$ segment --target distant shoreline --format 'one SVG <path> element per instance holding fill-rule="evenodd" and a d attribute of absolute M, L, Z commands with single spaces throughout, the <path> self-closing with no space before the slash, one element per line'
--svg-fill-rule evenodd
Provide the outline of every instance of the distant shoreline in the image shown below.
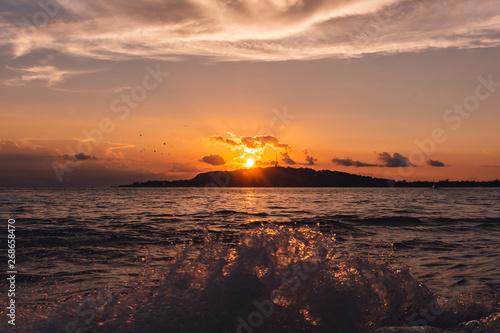
<path fill-rule="evenodd" d="M 388 187 L 409 188 L 413 187 L 430 188 L 462 188 L 485 187 L 500 187 L 499 179 L 492 181 L 452 181 L 446 180 L 436 181 L 397 181 L 388 179 L 357 175 L 343 172 L 326 170 L 316 170 L 308 168 L 274 167 L 260 168 L 244 169 L 233 171 L 218 171 L 202 173 L 191 179 L 187 180 L 162 181 L 158 180 L 143 182 L 136 182 L 126 185 L 120 185 L 116 187 L 256 187 L 269 188 L 302 187 L 320 188 L 325 187 L 370 187 L 379 188 Z"/>

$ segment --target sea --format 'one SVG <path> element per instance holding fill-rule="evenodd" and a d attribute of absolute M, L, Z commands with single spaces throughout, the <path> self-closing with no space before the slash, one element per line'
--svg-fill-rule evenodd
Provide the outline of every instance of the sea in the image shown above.
<path fill-rule="evenodd" d="M 0 289 L 0 332 L 238 332 L 500 332 L 500 188 L 114 188 L 70 188 L 66 189 L 0 189 L 0 243 L 2 261 Z M 8 240 L 15 238 L 15 266 L 8 267 Z M 14 314 L 10 303 L 13 298 L 15 302 Z M 15 296 L 8 295 L 14 285 Z"/>

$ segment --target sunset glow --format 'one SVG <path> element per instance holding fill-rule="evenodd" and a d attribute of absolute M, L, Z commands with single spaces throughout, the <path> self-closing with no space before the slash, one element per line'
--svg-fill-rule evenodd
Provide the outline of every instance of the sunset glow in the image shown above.
<path fill-rule="evenodd" d="M 247 159 L 245 166 L 248 168 L 252 167 L 253 166 L 255 162 L 254 160 L 250 158 L 251 159 Z"/>
<path fill-rule="evenodd" d="M 0 39 L 2 114 L 0 146 L 0 179 L 5 186 L 105 186 L 154 179 L 186 179 L 208 171 L 245 168 L 249 156 L 261 166 L 274 165 L 334 170 L 362 175 L 404 180 L 493 180 L 500 177 L 500 133 L 497 126 L 500 121 L 500 67 L 496 66 L 500 55 L 500 8 L 497 1 L 465 2 L 456 0 L 428 2 L 423 6 L 413 1 L 373 0 L 307 2 L 299 1 L 204 1 L 174 2 L 162 0 L 129 1 L 49 1 L 41 7 L 37 2 L 9 1 L 0 5 L 3 34 Z"/>

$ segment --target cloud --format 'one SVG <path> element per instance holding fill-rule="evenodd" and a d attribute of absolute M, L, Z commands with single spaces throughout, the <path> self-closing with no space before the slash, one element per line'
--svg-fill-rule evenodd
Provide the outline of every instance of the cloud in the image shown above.
<path fill-rule="evenodd" d="M 83 153 L 77 153 L 79 154 L 71 155 L 67 155 L 69 154 L 64 155 L 64 159 L 66 160 L 77 161 L 92 160 L 90 159 L 97 160 L 97 158 Z"/>
<path fill-rule="evenodd" d="M 279 139 L 273 136 L 269 135 L 262 135 L 253 137 L 247 136 L 235 136 L 231 139 L 224 138 L 220 136 L 213 136 L 212 140 L 219 142 L 224 143 L 231 146 L 243 146 L 249 149 L 264 148 L 268 145 L 278 149 L 284 149 L 288 150 L 292 148 L 289 145 L 279 142 Z"/>
<path fill-rule="evenodd" d="M 318 161 L 318 159 L 313 157 L 314 156 L 309 155 L 309 154 L 308 150 L 304 150 L 304 154 L 306 155 L 306 159 L 307 163 L 306 165 L 310 165 L 311 166 L 316 164 L 314 163 Z"/>
<path fill-rule="evenodd" d="M 380 165 L 366 163 L 359 161 L 355 161 L 350 158 L 343 158 L 345 159 L 338 158 L 334 158 L 331 160 L 334 164 L 349 167 L 353 166 L 356 167 L 378 167 L 382 165 Z"/>
<path fill-rule="evenodd" d="M 195 0 L 189 1 L 167 0 L 145 0 L 140 2 L 129 0 L 57 0 L 58 8 L 53 8 L 54 15 L 46 15 L 48 19 L 33 26 L 27 25 L 24 17 L 31 23 L 35 14 L 43 12 L 38 2 L 10 1 L 0 6 L 3 24 L 0 39 L 0 46 L 12 43 L 12 53 L 18 57 L 40 49 L 55 50 L 62 53 L 97 59 L 123 60 L 134 58 L 175 59 L 185 56 L 209 56 L 224 60 L 276 60 L 356 57 L 371 53 L 413 52 L 441 48 L 477 48 L 500 46 L 500 8 L 497 0 L 483 0 L 479 6 L 475 1 L 452 0 L 431 1 L 427 0 L 309 0 Z"/>
<path fill-rule="evenodd" d="M 391 156 L 389 153 L 385 152 L 383 153 L 375 153 L 375 159 L 382 164 L 375 164 L 367 163 L 350 159 L 352 158 L 334 158 L 331 160 L 334 164 L 349 167 L 404 167 L 415 166 L 411 164 L 407 158 L 398 153 L 395 153 Z"/>
<path fill-rule="evenodd" d="M 4 155 L 17 156 L 40 156 L 53 158 L 59 155 L 55 149 L 48 148 L 44 147 L 35 146 L 31 146 L 14 141 L 14 140 L 5 139 L 0 141 L 0 154 Z"/>
<path fill-rule="evenodd" d="M 427 162 L 427 164 L 433 167 L 443 167 L 446 165 L 443 162 L 436 160 L 429 159 Z"/>
<path fill-rule="evenodd" d="M 63 70 L 50 65 L 39 65 L 35 66 L 22 68 L 16 68 L 7 66 L 5 67 L 17 73 L 17 76 L 6 80 L 4 80 L 4 84 L 10 86 L 21 86 L 31 81 L 45 81 L 49 87 L 53 86 L 64 81 L 68 78 L 73 76 L 90 73 L 97 72 L 97 70 Z"/>
<path fill-rule="evenodd" d="M 198 161 L 205 163 L 215 166 L 217 166 L 222 165 L 226 163 L 223 157 L 219 155 L 207 155 L 209 156 L 205 156 Z"/>
<path fill-rule="evenodd" d="M 214 136 L 210 138 L 214 141 L 219 142 L 232 146 L 238 146 L 239 144 L 239 143 L 231 139 L 227 139 L 222 137 L 223 136 Z"/>
<path fill-rule="evenodd" d="M 245 155 L 246 154 L 254 155 L 257 159 L 260 159 L 266 147 L 270 147 L 287 152 L 291 151 L 292 147 L 287 144 L 280 142 L 278 138 L 270 135 L 244 136 L 237 136 L 231 133 L 232 137 L 230 138 L 225 138 L 221 136 L 212 136 L 210 140 L 224 144 L 234 149 L 244 151 Z"/>
<path fill-rule="evenodd" d="M 280 153 L 282 157 L 282 161 L 287 165 L 296 165 L 297 163 L 291 158 L 290 157 L 288 152 L 284 152 Z"/>
<path fill-rule="evenodd" d="M 376 155 L 376 159 L 381 162 L 384 167 L 406 167 L 413 166 L 415 165 L 411 164 L 407 158 L 398 153 L 395 153 L 391 156 L 389 153 L 385 152 L 383 153 L 375 153 Z"/>

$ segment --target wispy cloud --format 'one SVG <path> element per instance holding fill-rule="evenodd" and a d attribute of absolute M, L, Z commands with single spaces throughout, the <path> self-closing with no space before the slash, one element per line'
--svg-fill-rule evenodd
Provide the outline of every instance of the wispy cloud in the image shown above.
<path fill-rule="evenodd" d="M 7 66 L 5 67 L 13 71 L 18 75 L 4 81 L 4 84 L 10 86 L 21 86 L 31 81 L 36 81 L 36 80 L 44 82 L 50 87 L 62 82 L 70 77 L 78 75 L 96 72 L 95 70 L 86 71 L 82 70 L 64 70 L 48 65 L 39 65 L 35 66 L 22 68 L 16 68 Z"/>
<path fill-rule="evenodd" d="M 0 141 L 0 154 L 14 156 L 14 155 L 19 156 L 23 155 L 30 156 L 38 156 L 49 157 L 53 158 L 59 156 L 59 154 L 56 149 L 45 147 L 33 145 L 26 144 L 23 140 L 13 140 L 5 139 Z"/>
<path fill-rule="evenodd" d="M 307 59 L 331 57 L 345 58 L 371 53 L 392 53 L 406 51 L 418 51 L 435 48 L 470 48 L 500 46 L 500 7 L 496 0 L 484 0 L 480 2 L 456 0 L 431 1 L 427 0 L 312 0 L 308 1 L 260 0 L 195 0 L 189 1 L 167 0 L 145 0 L 140 2 L 129 0 L 100 1 L 96 0 L 58 0 L 60 7 L 54 16 L 49 16 L 47 21 L 28 29 L 21 13 L 29 20 L 41 8 L 35 2 L 29 3 L 1 5 L 3 23 L 0 43 L 7 46 L 10 42 L 15 56 L 20 56 L 42 48 L 56 50 L 63 53 L 102 59 L 126 59 L 137 57 L 173 59 L 186 55 L 212 56 L 224 60 L 264 60 Z"/>

